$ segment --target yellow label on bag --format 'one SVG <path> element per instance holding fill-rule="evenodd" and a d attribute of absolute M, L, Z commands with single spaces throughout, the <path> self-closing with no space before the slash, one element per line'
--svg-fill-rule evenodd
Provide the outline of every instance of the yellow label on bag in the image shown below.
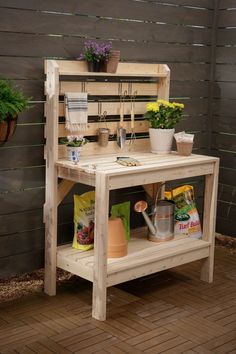
<path fill-rule="evenodd" d="M 194 191 L 193 186 L 189 185 L 185 185 L 174 189 L 171 191 L 165 192 L 166 199 L 172 199 L 175 203 L 175 235 L 179 234 L 186 235 L 193 238 L 199 238 L 202 236 L 200 220 L 198 212 L 196 208 L 194 196 Z"/>
<path fill-rule="evenodd" d="M 76 249 L 84 250 L 85 251 L 93 248 L 94 242 L 94 228 L 95 206 L 95 191 L 91 191 L 80 195 L 74 195 L 74 235 L 72 247 Z"/>

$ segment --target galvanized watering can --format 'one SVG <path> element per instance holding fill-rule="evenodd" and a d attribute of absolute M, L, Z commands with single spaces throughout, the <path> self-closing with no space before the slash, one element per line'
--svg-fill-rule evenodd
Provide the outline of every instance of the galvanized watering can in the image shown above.
<path fill-rule="evenodd" d="M 150 233 L 148 237 L 150 241 L 158 242 L 163 241 L 168 241 L 174 238 L 174 217 L 175 205 L 173 201 L 169 200 L 161 200 L 156 202 L 152 213 L 152 221 L 149 217 L 145 210 L 146 210 L 148 206 L 146 201 L 139 201 L 135 204 L 134 209 L 137 212 L 141 212 L 149 228 Z"/>

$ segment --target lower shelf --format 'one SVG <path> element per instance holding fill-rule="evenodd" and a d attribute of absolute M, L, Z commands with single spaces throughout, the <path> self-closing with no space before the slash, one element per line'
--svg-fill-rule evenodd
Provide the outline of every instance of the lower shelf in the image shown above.
<path fill-rule="evenodd" d="M 204 258 L 209 257 L 209 251 L 210 243 L 200 240 L 183 237 L 176 237 L 174 240 L 163 243 L 156 243 L 148 241 L 145 236 L 141 237 L 133 236 L 128 246 L 128 255 L 124 257 L 115 259 L 108 259 L 107 264 L 107 286 L 111 286 L 117 284 L 170 268 Z M 72 249 L 71 244 L 59 246 L 57 250 L 57 267 L 63 269 L 88 280 L 93 282 L 94 256 L 94 251 L 83 251 Z"/>

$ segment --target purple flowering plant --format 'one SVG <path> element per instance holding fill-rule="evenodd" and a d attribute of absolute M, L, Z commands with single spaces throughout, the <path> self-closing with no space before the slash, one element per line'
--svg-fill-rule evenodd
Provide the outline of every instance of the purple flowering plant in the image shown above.
<path fill-rule="evenodd" d="M 85 60 L 89 62 L 95 61 L 98 62 L 102 61 L 106 61 L 109 59 L 111 50 L 112 48 L 112 44 L 111 42 L 105 43 L 98 43 L 92 40 L 88 40 L 84 43 L 85 49 L 84 53 L 80 55 L 79 59 L 81 60 Z"/>

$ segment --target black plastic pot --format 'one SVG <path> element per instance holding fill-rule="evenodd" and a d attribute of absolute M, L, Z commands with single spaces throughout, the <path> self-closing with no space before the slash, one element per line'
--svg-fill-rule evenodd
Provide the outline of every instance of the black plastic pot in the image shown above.
<path fill-rule="evenodd" d="M 89 61 L 88 63 L 87 61 L 88 67 L 88 71 L 91 72 L 101 72 L 104 66 L 104 62 L 102 61 Z"/>

